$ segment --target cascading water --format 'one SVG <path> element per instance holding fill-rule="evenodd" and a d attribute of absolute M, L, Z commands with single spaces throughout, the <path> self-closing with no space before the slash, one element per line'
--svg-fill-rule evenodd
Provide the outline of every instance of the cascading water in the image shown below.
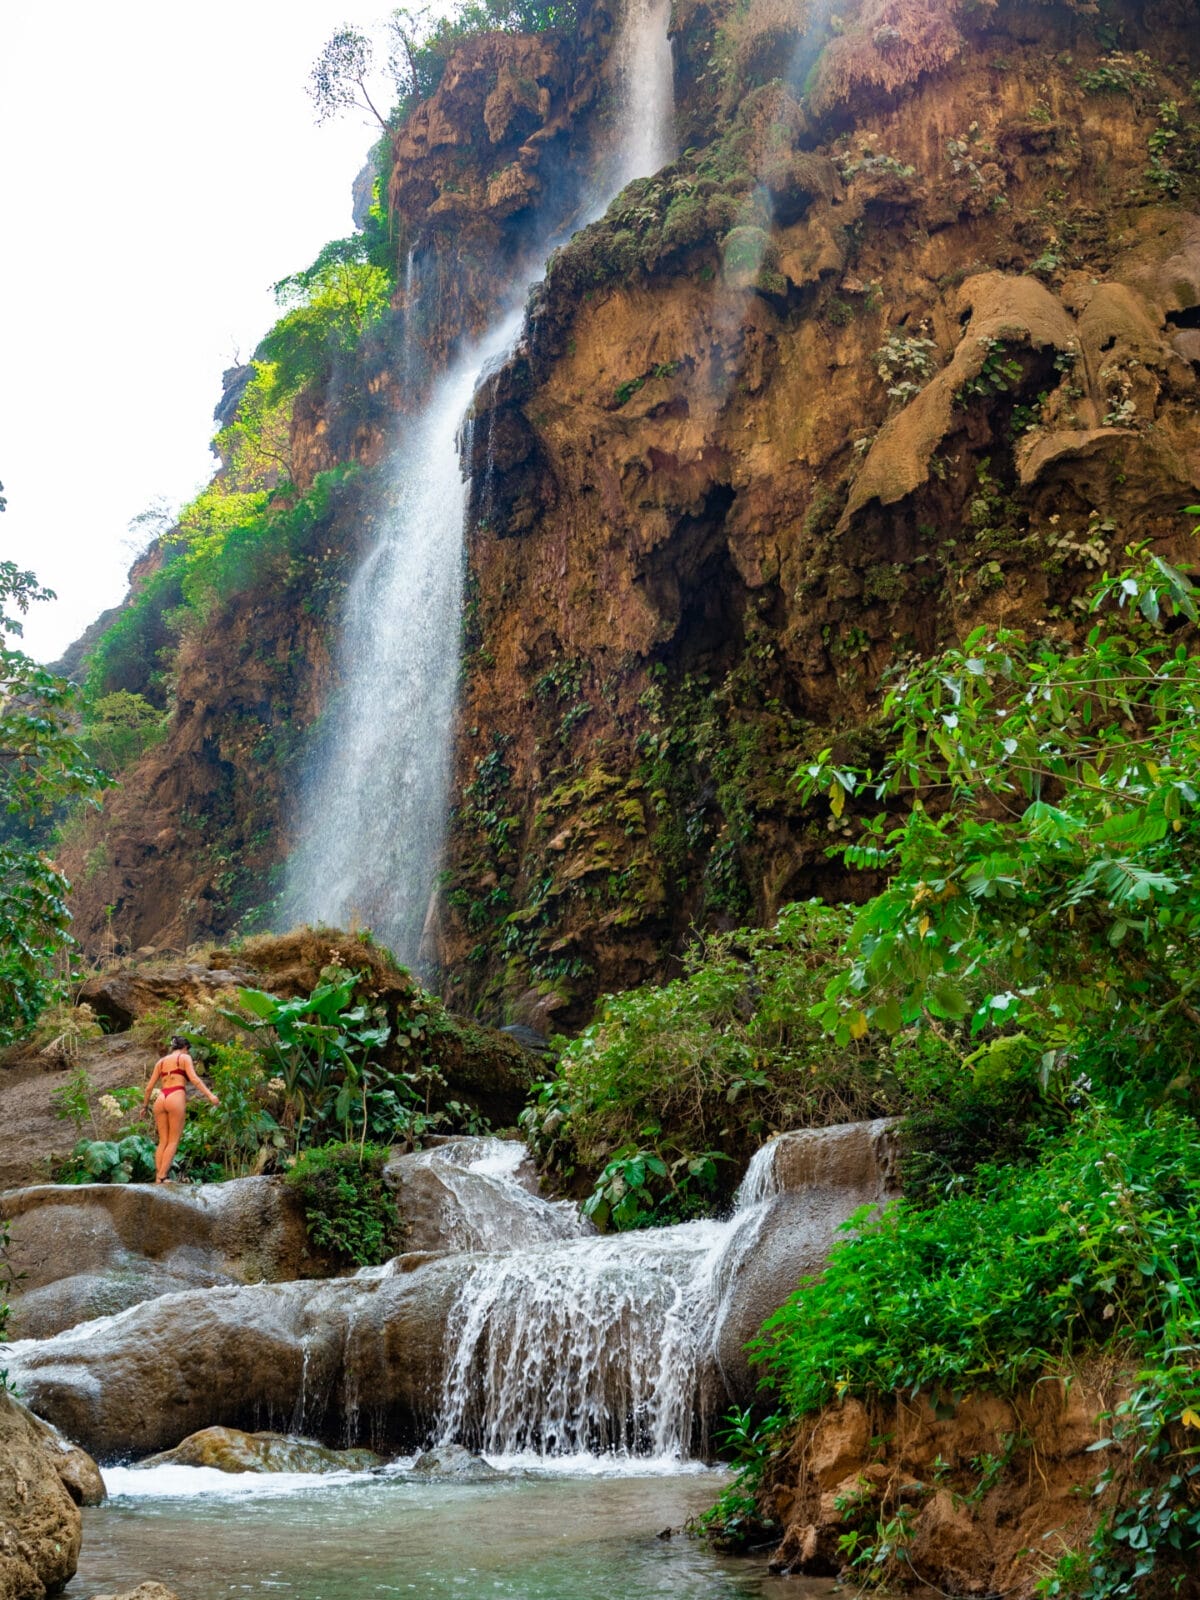
<path fill-rule="evenodd" d="M 352 582 L 344 617 L 341 693 L 327 713 L 321 769 L 307 796 L 301 842 L 289 865 L 289 903 L 293 916 L 341 927 L 363 922 L 382 933 L 402 959 L 415 964 L 444 831 L 458 665 L 462 578 L 461 543 L 467 489 L 459 463 L 458 432 L 483 369 L 507 347 L 518 327 L 518 313 L 512 313 L 440 379 L 422 415 L 410 427 L 393 463 L 393 500 L 384 536 L 368 554 Z"/>
<path fill-rule="evenodd" d="M 724 1290 L 758 1234 L 772 1191 L 760 1174 L 768 1155 L 760 1152 L 747 1175 L 730 1220 L 689 1223 L 632 1234 L 579 1239 L 474 1259 L 461 1285 L 447 1331 L 448 1356 L 439 1411 L 440 1440 L 458 1441 L 497 1457 L 532 1452 L 547 1456 L 605 1453 L 685 1458 L 693 1452 L 703 1386 Z"/>
<path fill-rule="evenodd" d="M 509 347 L 519 327 L 523 286 L 515 285 L 496 324 L 439 380 L 423 413 L 406 431 L 393 457 L 394 500 L 383 536 L 365 558 L 351 586 L 345 612 L 341 653 L 341 690 L 323 719 L 315 771 L 304 790 L 298 846 L 289 864 L 286 910 L 297 919 L 343 926 L 365 923 L 384 936 L 404 961 L 417 965 L 445 830 L 459 656 L 463 531 L 467 492 L 460 464 L 460 426 L 486 367 Z M 617 87 L 619 137 L 600 187 L 604 193 L 591 218 L 632 178 L 653 172 L 673 155 L 673 67 L 667 31 L 671 0 L 629 0 L 613 50 Z"/>

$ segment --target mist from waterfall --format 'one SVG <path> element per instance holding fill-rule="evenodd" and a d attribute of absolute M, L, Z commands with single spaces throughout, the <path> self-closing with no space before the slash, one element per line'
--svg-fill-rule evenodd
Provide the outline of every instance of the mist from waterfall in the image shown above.
<path fill-rule="evenodd" d="M 300 801 L 298 841 L 289 864 L 283 907 L 290 918 L 336 926 L 367 925 L 380 934 L 407 965 L 418 965 L 446 829 L 460 650 L 464 526 L 468 487 L 462 472 L 461 430 L 473 395 L 489 366 L 505 354 L 519 330 L 527 283 L 515 284 L 490 330 L 438 380 L 422 413 L 404 429 L 392 461 L 392 493 L 383 533 L 362 561 L 347 594 L 339 659 L 340 689 L 324 713 Z M 633 178 L 656 170 L 673 155 L 673 65 L 668 36 L 669 0 L 629 0 L 613 50 L 618 106 L 618 140 L 600 176 L 589 218 L 600 215 L 609 199 Z M 556 241 L 542 240 L 542 260 Z"/>

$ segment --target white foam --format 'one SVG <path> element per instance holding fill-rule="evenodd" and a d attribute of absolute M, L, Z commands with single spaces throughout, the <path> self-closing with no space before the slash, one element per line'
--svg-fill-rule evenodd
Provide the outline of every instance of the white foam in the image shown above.
<path fill-rule="evenodd" d="M 231 1473 L 214 1468 L 168 1464 L 150 1467 L 111 1466 L 101 1469 L 105 1485 L 110 1498 L 168 1500 L 190 1499 L 200 1496 L 243 1499 L 286 1496 L 323 1490 L 373 1480 L 371 1473 L 343 1471 L 322 1474 L 291 1472 L 260 1473 L 254 1472 Z"/>

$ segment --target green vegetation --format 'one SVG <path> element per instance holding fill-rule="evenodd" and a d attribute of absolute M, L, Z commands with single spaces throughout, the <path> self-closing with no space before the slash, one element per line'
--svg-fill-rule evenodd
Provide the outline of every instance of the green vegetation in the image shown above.
<path fill-rule="evenodd" d="M 95 765 L 110 778 L 119 774 L 165 736 L 167 716 L 142 695 L 123 690 L 118 690 L 87 704 L 81 744 Z"/>
<path fill-rule="evenodd" d="M 340 942 L 311 993 L 287 1000 L 260 989 L 240 989 L 238 1007 L 210 1007 L 191 1014 L 171 1002 L 142 1017 L 132 1031 L 140 1042 L 157 1045 L 167 1035 L 181 1033 L 219 1102 L 190 1107 L 173 1170 L 186 1181 L 214 1181 L 285 1169 L 303 1152 L 332 1145 L 419 1147 L 432 1132 L 486 1132 L 487 1123 L 469 1106 L 447 1098 L 442 1062 L 481 1044 L 382 951 L 356 940 L 365 958 L 356 970 L 336 963 L 338 952 L 353 959 L 341 935 L 324 935 Z M 55 1175 L 60 1182 L 136 1181 L 153 1175 L 153 1140 L 141 1110 L 142 1090 L 130 1087 L 99 1095 L 83 1063 L 76 1065 L 51 1097 L 57 1115 L 74 1123 L 83 1137 Z M 48 1013 L 44 1032 L 67 1030 L 59 1007 Z"/>
<path fill-rule="evenodd" d="M 983 628 L 938 659 L 899 670 L 884 707 L 889 757 L 873 770 L 842 767 L 826 754 L 797 773 L 799 791 L 857 830 L 852 843 L 835 847 L 850 864 L 889 876 L 858 912 L 813 1015 L 840 1045 L 938 1036 L 962 1056 L 957 1082 L 903 1123 L 905 1199 L 854 1218 L 821 1279 L 807 1280 L 766 1326 L 756 1351 L 790 1421 L 764 1433 L 763 1450 L 788 1450 L 793 1422 L 844 1396 L 1027 1388 L 1048 1371 L 1066 1374 L 1103 1348 L 1135 1375 L 1097 1453 L 1097 1493 L 1110 1492 L 1087 1550 L 1068 1550 L 1040 1583 L 1043 1595 L 1093 1600 L 1172 1590 L 1200 1553 L 1196 1435 L 1200 1428 L 1200 1149 L 1196 1127 L 1200 898 L 1195 871 L 1200 837 L 1200 669 L 1197 595 L 1186 574 L 1138 546 L 1125 570 L 1096 582 L 1082 638 Z M 909 1522 L 866 1504 L 841 1541 L 846 1564 L 867 1582 L 903 1580 Z M 729 1540 L 753 1537 L 761 1514 L 752 1470 L 711 1514 L 713 1529 Z M 1005 1471 L 1004 1459 L 982 1463 L 980 1494 Z M 857 813 L 864 799 L 889 809 L 869 820 Z"/>
<path fill-rule="evenodd" d="M 87 736 L 113 695 L 124 690 L 131 698 L 119 703 L 128 712 L 131 700 L 143 699 L 155 706 L 164 699 L 181 633 L 205 620 L 215 607 L 250 587 L 276 579 L 280 585 L 299 584 L 322 604 L 341 589 L 336 562 L 314 591 L 306 564 L 307 554 L 332 515 L 337 490 L 357 469 L 341 467 L 318 475 L 311 490 L 299 498 L 283 490 L 225 494 L 210 486 L 181 516 L 178 539 L 167 547 L 168 562 L 148 578 L 106 631 L 90 655 L 85 690 L 88 715 Z"/>
<path fill-rule="evenodd" d="M 402 1243 L 403 1225 L 382 1176 L 387 1150 L 373 1145 L 335 1144 L 305 1151 L 287 1174 L 287 1183 L 297 1191 L 304 1209 L 309 1235 L 315 1245 L 332 1253 L 341 1262 L 359 1267 L 380 1264 L 396 1253 Z"/>
<path fill-rule="evenodd" d="M 540 1159 L 567 1180 L 578 1177 L 595 1183 L 586 1208 L 599 1224 L 618 1228 L 656 1224 L 709 1211 L 731 1192 L 752 1152 L 775 1130 L 887 1114 L 934 1098 L 958 1068 L 958 1057 L 934 1037 L 877 1048 L 870 1042 L 843 1048 L 826 1037 L 812 1015 L 850 926 L 848 914 L 813 902 L 785 907 L 773 928 L 712 936 L 688 950 L 683 978 L 604 999 L 596 1020 L 562 1050 L 556 1078 L 544 1085 L 522 1119 Z"/>
<path fill-rule="evenodd" d="M 1092 597 L 1093 624 L 1080 644 L 1008 629 L 979 629 L 954 650 L 903 670 L 884 705 L 891 755 L 877 770 L 843 768 L 825 755 L 796 774 L 804 795 L 826 795 L 835 818 L 862 798 L 906 808 L 859 818 L 856 840 L 840 850 L 851 866 L 889 872 L 889 885 L 859 912 L 848 939 L 849 964 L 828 984 L 820 1019 L 844 1043 L 877 1028 L 890 1035 L 916 1023 L 969 1021 L 977 1065 L 1013 1074 L 1030 1065 L 1051 1076 L 1128 1066 L 1140 1082 L 1164 1086 L 1192 1070 L 1198 1046 L 1192 994 L 1200 984 L 1190 946 L 1200 925 L 1200 891 L 1194 875 L 1200 829 L 1195 807 L 1200 788 L 1200 660 L 1177 629 L 1198 619 L 1194 590 L 1184 574 L 1139 548 L 1128 571 L 1101 579 Z"/>
<path fill-rule="evenodd" d="M 24 614 L 32 602 L 54 598 L 34 577 L 11 562 L 0 562 L 0 1046 L 26 1031 L 56 995 L 56 971 L 71 947 L 66 881 L 44 852 L 41 841 L 46 826 L 67 803 L 93 795 L 99 778 L 71 727 L 75 692 L 66 681 L 51 674 L 14 645 L 23 628 L 14 611 Z"/>
<path fill-rule="evenodd" d="M 890 333 L 884 343 L 875 353 L 873 360 L 878 374 L 885 387 L 893 408 L 902 407 L 917 395 L 937 370 L 938 349 L 935 341 L 926 336 L 927 330 L 922 323 L 922 331 L 914 334 L 897 330 Z"/>

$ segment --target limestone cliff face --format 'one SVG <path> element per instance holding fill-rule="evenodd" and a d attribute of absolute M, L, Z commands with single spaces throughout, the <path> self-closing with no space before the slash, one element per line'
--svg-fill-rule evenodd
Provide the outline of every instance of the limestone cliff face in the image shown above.
<path fill-rule="evenodd" d="M 888 663 L 994 620 L 1072 627 L 1072 596 L 1133 538 L 1182 542 L 1200 474 L 1194 324 L 1200 316 L 1200 218 L 1147 163 L 1166 79 L 1132 92 L 1093 87 L 1104 60 L 1088 19 L 1059 7 L 931 8 L 873 5 L 821 55 L 805 97 L 778 80 L 746 95 L 713 140 L 627 193 L 555 260 L 532 305 L 523 348 L 477 401 L 471 628 L 443 947 L 445 970 L 471 1000 L 576 1021 L 595 993 L 662 973 L 689 924 L 768 918 L 787 899 L 855 890 L 826 859 L 834 819 L 801 810 L 787 782 L 799 762 L 834 742 L 851 755 L 870 747 L 875 692 Z M 699 23 L 680 19 L 693 54 Z"/>
<path fill-rule="evenodd" d="M 1182 548 L 1200 481 L 1200 117 L 1188 87 L 1200 67 L 1189 5 L 972 4 L 863 0 L 832 26 L 820 6 L 759 0 L 746 9 L 680 0 L 675 41 L 681 159 L 625 194 L 553 257 L 515 355 L 475 398 L 464 675 L 448 878 L 435 921 L 445 986 L 456 1003 L 517 1020 L 578 1022 L 597 992 L 666 972 L 690 926 L 764 918 L 793 897 L 855 891 L 826 855 L 835 821 L 798 805 L 787 779 L 804 757 L 835 743 L 849 755 L 871 749 L 878 682 L 890 663 L 993 619 L 1074 627 L 1073 597 L 1134 538 Z M 604 130 L 609 12 L 596 9 L 577 40 L 474 40 L 398 141 L 392 187 L 411 299 L 400 288 L 391 334 L 360 353 L 355 407 L 348 380 L 307 397 L 295 424 L 304 481 L 336 459 L 367 462 L 307 539 L 183 645 L 171 736 L 108 802 L 101 828 L 73 853 L 81 928 L 94 937 L 108 905 L 129 944 L 220 934 L 270 891 L 269 872 L 286 851 L 290 754 L 325 700 L 338 585 L 383 501 L 386 422 L 491 312 L 497 283 L 521 256 L 532 207 L 569 209 Z"/>

